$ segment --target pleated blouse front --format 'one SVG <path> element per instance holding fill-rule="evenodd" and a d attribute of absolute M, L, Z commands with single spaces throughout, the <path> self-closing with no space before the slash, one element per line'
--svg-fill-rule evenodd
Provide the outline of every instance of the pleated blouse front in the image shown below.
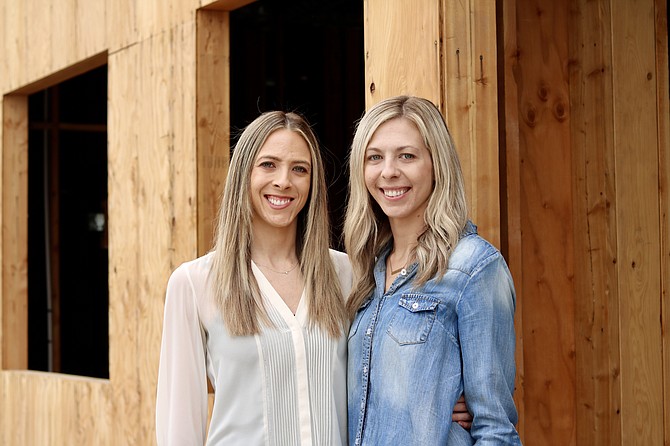
<path fill-rule="evenodd" d="M 264 303 L 274 327 L 265 329 L 257 336 L 229 337 L 207 282 L 213 256 L 209 254 L 176 268 L 169 281 L 166 297 L 157 394 L 156 426 L 159 445 L 184 445 L 203 444 L 214 445 L 346 445 L 346 337 L 335 340 L 319 329 L 308 324 L 308 309 L 303 295 L 294 315 L 257 266 L 252 263 L 253 272 L 259 285 Z M 346 254 L 330 251 L 344 295 L 349 293 L 352 280 L 351 269 Z M 216 390 L 211 423 L 207 434 L 207 376 Z"/>

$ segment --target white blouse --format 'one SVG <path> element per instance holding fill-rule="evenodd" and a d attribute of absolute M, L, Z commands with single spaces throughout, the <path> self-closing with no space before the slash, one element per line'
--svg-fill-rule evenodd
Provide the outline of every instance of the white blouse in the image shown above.
<path fill-rule="evenodd" d="M 251 264 L 270 318 L 275 327 L 265 328 L 255 336 L 229 337 L 207 281 L 212 259 L 211 253 L 180 266 L 171 275 L 167 289 L 157 391 L 156 424 L 158 445 L 204 445 L 206 440 L 208 445 L 278 445 L 294 446 L 347 445 L 346 374 L 346 334 L 336 341 L 319 329 L 308 325 L 308 310 L 303 296 L 294 315 L 256 265 Z M 350 292 L 352 281 L 351 267 L 345 253 L 330 251 L 345 297 Z M 208 404 L 207 376 L 216 390 L 211 422 L 207 433 Z"/>

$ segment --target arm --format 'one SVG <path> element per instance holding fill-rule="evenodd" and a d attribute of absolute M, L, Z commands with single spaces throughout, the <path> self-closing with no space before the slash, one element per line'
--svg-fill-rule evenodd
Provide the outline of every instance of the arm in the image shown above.
<path fill-rule="evenodd" d="M 515 296 L 511 277 L 501 255 L 497 253 L 483 260 L 474 272 L 464 289 L 458 308 L 458 321 L 463 367 L 464 392 L 468 406 L 474 416 L 470 433 L 478 445 L 492 444 L 521 445 L 515 426 L 517 422 L 517 414 L 513 399 L 515 368 L 514 356 L 515 342 L 514 322 Z"/>
<path fill-rule="evenodd" d="M 164 318 L 157 391 L 156 410 L 156 432 L 158 445 L 203 445 L 205 441 L 208 412 L 207 395 L 205 337 L 199 321 L 192 283 L 186 268 L 183 264 L 172 275 L 168 283 L 164 313 Z"/>

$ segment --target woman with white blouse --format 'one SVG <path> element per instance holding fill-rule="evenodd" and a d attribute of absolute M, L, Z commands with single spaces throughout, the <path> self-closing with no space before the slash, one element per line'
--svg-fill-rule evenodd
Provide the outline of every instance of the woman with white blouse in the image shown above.
<path fill-rule="evenodd" d="M 204 256 L 181 265 L 171 275 L 167 288 L 157 393 L 156 416 L 158 445 L 347 445 L 346 379 L 348 322 L 343 296 L 348 295 L 353 280 L 347 255 L 329 249 L 329 233 L 324 172 L 316 138 L 305 120 L 295 113 L 267 112 L 258 117 L 243 132 L 232 156 L 220 210 L 214 250 Z M 208 427 L 208 377 L 215 391 L 211 422 Z"/>

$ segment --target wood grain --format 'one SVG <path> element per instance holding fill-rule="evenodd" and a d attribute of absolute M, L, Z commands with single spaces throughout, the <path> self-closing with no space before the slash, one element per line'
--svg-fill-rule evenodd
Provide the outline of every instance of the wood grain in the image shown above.
<path fill-rule="evenodd" d="M 436 104 L 440 104 L 439 74 L 439 1 L 422 2 L 395 0 L 366 0 L 364 4 L 364 28 L 366 109 L 385 98 L 397 95 L 406 94 L 424 97 Z"/>
<path fill-rule="evenodd" d="M 203 255 L 213 247 L 215 221 L 228 169 L 230 153 L 230 61 L 229 17 L 228 12 L 200 10 L 197 15 L 197 104 L 196 119 L 197 123 L 198 191 L 198 254 Z"/>
<path fill-rule="evenodd" d="M 660 263 L 658 143 L 656 71 L 654 1 L 648 0 L 635 3 L 612 2 L 613 85 L 614 97 L 614 139 L 616 171 L 615 182 L 617 201 L 616 211 L 618 252 L 617 256 L 620 327 L 622 444 L 661 444 L 663 440 L 663 405 L 660 397 L 663 393 L 660 288 Z"/>
<path fill-rule="evenodd" d="M 518 65 L 514 73 L 518 91 L 519 137 L 520 217 L 522 237 L 523 338 L 525 418 L 525 438 L 544 445 L 575 445 L 575 359 L 574 314 L 575 299 L 573 287 L 574 267 L 572 214 L 570 112 L 568 81 L 568 7 L 564 2 L 519 0 L 517 4 L 517 24 Z"/>
<path fill-rule="evenodd" d="M 3 107 L 2 160 L 3 165 L 2 186 L 2 317 L 2 342 L 0 360 L 0 369 L 25 369 L 28 365 L 28 248 L 27 244 L 28 224 L 28 103 L 26 96 L 5 96 L 2 103 Z"/>

